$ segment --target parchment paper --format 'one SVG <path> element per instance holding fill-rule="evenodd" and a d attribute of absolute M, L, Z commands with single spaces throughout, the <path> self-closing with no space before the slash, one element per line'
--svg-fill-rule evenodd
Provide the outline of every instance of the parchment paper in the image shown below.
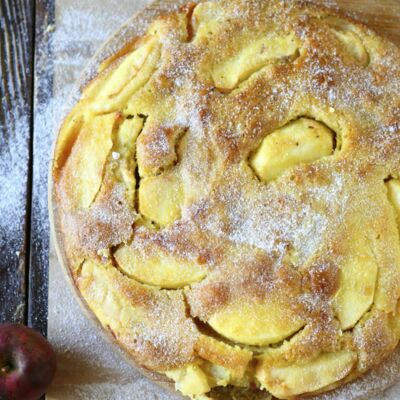
<path fill-rule="evenodd" d="M 145 378 L 124 360 L 85 317 L 80 308 L 56 258 L 53 245 L 51 244 L 49 280 L 49 305 L 48 336 L 57 351 L 59 364 L 57 375 L 47 394 L 48 400 L 101 400 L 105 399 L 138 400 L 175 400 L 179 398 L 157 386 Z M 68 96 L 74 82 L 80 75 L 86 63 L 106 39 L 124 22 L 132 15 L 147 4 L 148 0 L 55 0 L 56 24 L 46 27 L 51 39 L 52 49 L 51 62 L 54 73 L 52 92 L 48 94 L 51 99 L 48 104 L 48 109 L 43 111 L 43 120 L 54 132 L 65 110 L 65 100 Z M 390 400 L 400 399 L 400 384 L 375 398 Z M 351 398 L 343 392 L 340 398 Z M 327 0 L 330 5 L 334 2 Z"/>

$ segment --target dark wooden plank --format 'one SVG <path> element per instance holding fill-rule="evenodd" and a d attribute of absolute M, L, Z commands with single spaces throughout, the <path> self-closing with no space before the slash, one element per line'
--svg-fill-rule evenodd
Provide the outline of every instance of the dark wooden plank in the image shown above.
<path fill-rule="evenodd" d="M 47 185 L 48 167 L 51 155 L 51 146 L 54 135 L 54 128 L 50 110 L 50 104 L 52 96 L 53 77 L 52 34 L 55 20 L 54 9 L 54 0 L 36 0 L 35 29 L 35 78 L 33 132 L 33 147 L 32 196 L 30 243 L 29 297 L 28 310 L 28 324 L 46 336 L 47 330 L 48 278 L 49 252 L 49 227 L 47 201 Z"/>
<path fill-rule="evenodd" d="M 30 143 L 32 95 L 33 18 L 34 1 L 28 0 L 1 0 L 0 5 L 0 95 L 1 99 L 0 118 L 0 322 L 25 322 L 26 304 L 27 297 L 26 288 L 28 230 L 29 210 L 29 183 Z"/>

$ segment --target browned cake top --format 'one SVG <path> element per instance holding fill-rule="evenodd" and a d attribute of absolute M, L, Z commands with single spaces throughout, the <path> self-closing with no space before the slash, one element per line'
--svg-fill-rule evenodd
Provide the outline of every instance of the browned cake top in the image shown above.
<path fill-rule="evenodd" d="M 218 398 L 219 388 L 227 385 L 255 396 L 268 392 L 281 399 L 329 389 L 355 378 L 383 360 L 397 345 L 400 335 L 397 305 L 400 294 L 400 246 L 398 226 L 400 201 L 400 50 L 362 25 L 327 10 L 302 2 L 270 0 L 229 0 L 201 3 L 155 20 L 144 37 L 132 40 L 118 53 L 103 63 L 98 76 L 84 89 L 81 100 L 66 119 L 57 142 L 53 171 L 57 217 L 71 274 L 83 298 L 101 322 L 142 366 L 166 374 L 177 382 L 178 390 L 197 399 Z"/>

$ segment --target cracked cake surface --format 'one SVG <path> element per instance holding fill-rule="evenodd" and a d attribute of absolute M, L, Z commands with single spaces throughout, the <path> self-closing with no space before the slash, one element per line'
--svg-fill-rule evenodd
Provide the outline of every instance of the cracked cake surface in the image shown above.
<path fill-rule="evenodd" d="M 82 89 L 82 96 L 63 123 L 56 144 L 52 169 L 57 218 L 69 270 L 80 295 L 101 323 L 140 367 L 166 375 L 183 395 L 196 399 L 288 399 L 321 394 L 354 380 L 381 363 L 394 351 L 400 338 L 400 235 L 400 49 L 361 24 L 330 10 L 302 1 L 260 0 L 223 0 L 190 4 L 154 20 L 143 37 L 133 38 L 100 65 L 97 76 Z"/>

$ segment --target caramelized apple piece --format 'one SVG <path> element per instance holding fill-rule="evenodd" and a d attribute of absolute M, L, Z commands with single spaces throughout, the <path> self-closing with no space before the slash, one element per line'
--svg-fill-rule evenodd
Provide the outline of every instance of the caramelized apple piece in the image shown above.
<path fill-rule="evenodd" d="M 396 212 L 398 226 L 399 225 L 400 227 L 400 181 L 396 179 L 390 179 L 386 184 L 386 185 L 388 192 L 388 197 L 390 201 Z"/>
<path fill-rule="evenodd" d="M 198 365 L 194 364 L 189 364 L 182 368 L 171 370 L 166 372 L 167 377 L 175 381 L 175 385 L 176 389 L 186 396 L 191 396 L 205 394 L 211 390 L 211 388 L 206 375 L 202 369 Z"/>
<path fill-rule="evenodd" d="M 249 302 L 244 301 L 229 305 L 227 307 L 213 315 L 208 322 L 212 328 L 225 337 L 235 342 L 252 345 L 265 345 L 281 341 L 295 332 L 305 325 L 304 321 L 297 315 L 290 310 L 284 303 L 270 300 L 263 303 Z"/>
<path fill-rule="evenodd" d="M 367 66 L 369 62 L 369 56 L 362 41 L 359 36 L 355 33 L 351 31 L 345 31 L 345 32 L 332 29 L 333 32 L 337 37 L 345 48 L 348 53 L 356 62 L 358 64 L 362 66 Z"/>
<path fill-rule="evenodd" d="M 106 70 L 95 80 L 87 88 L 84 93 L 84 98 L 93 100 L 92 110 L 96 113 L 104 113 L 114 111 L 120 108 L 133 94 L 147 83 L 157 66 L 160 55 L 160 45 L 156 38 L 150 36 L 143 39 L 143 44 L 131 53 L 125 56 L 119 64 L 110 67 L 111 70 Z"/>
<path fill-rule="evenodd" d="M 347 52 L 354 61 L 361 66 L 367 66 L 370 58 L 366 48 L 357 31 L 357 27 L 356 26 L 338 18 L 334 17 L 328 17 L 326 19 L 331 28 L 331 30 L 339 40 Z"/>
<path fill-rule="evenodd" d="M 104 326 L 108 326 L 115 332 L 123 330 L 146 319 L 142 307 L 135 307 L 129 301 L 126 296 L 121 296 L 116 287 L 113 287 L 113 275 L 115 268 L 97 263 L 91 260 L 86 260 L 83 265 L 81 273 L 77 283 L 82 294 L 101 322 Z M 148 289 L 137 286 L 137 288 L 145 294 Z M 132 282 L 132 285 L 136 283 Z"/>
<path fill-rule="evenodd" d="M 367 310 L 369 309 L 373 302 L 378 269 L 377 263 L 371 248 L 371 244 L 368 238 L 359 233 L 352 241 L 351 251 L 345 257 L 340 265 L 340 287 L 334 299 L 334 305 L 343 330 L 353 327 Z"/>
<path fill-rule="evenodd" d="M 298 51 L 299 45 L 298 39 L 292 34 L 281 37 L 271 37 L 266 35 L 258 39 L 244 40 L 241 48 L 236 52 L 234 57 L 230 58 L 215 66 L 212 73 L 213 79 L 216 87 L 224 91 L 232 90 L 241 82 L 245 80 L 251 75 L 274 60 L 286 57 L 295 56 Z"/>
<path fill-rule="evenodd" d="M 249 160 L 251 166 L 261 181 L 268 182 L 278 177 L 286 171 L 298 164 L 303 163 L 312 162 L 329 155 L 333 153 L 333 133 L 323 124 L 311 119 L 305 118 L 300 118 L 273 132 L 264 139 L 259 147 Z"/>
<path fill-rule="evenodd" d="M 151 256 L 146 255 L 135 249 L 129 246 L 123 245 L 114 253 L 115 258 L 122 270 L 127 274 L 144 283 L 171 289 L 181 288 L 195 282 L 201 281 L 206 275 L 206 271 L 205 267 L 200 265 L 193 261 L 185 260 L 179 260 L 175 257 L 168 255 L 168 253 L 160 252 Z"/>
<path fill-rule="evenodd" d="M 179 177 L 173 172 L 169 172 L 157 176 L 147 177 L 141 180 L 139 191 L 139 210 L 142 215 L 163 227 L 170 225 L 181 216 L 181 206 L 184 199 L 182 187 Z"/>
<path fill-rule="evenodd" d="M 69 191 L 73 194 L 75 204 L 79 207 L 88 208 L 91 204 L 99 190 L 102 182 L 104 166 L 112 147 L 112 134 L 114 125 L 117 118 L 117 113 L 101 116 L 97 116 L 84 123 L 77 139 L 73 147 L 69 158 L 66 162 L 63 173 L 65 190 Z"/>
<path fill-rule="evenodd" d="M 301 394 L 314 392 L 342 379 L 348 375 L 357 359 L 356 353 L 349 351 L 341 351 L 334 353 L 326 353 L 319 356 L 314 360 L 286 366 L 271 365 L 269 357 L 260 356 L 260 362 L 256 369 L 256 376 L 261 385 L 276 397 L 284 399 Z"/>
<path fill-rule="evenodd" d="M 77 139 L 79 135 L 81 129 L 84 122 L 84 116 L 79 108 L 79 103 L 71 112 L 65 120 L 60 131 L 59 135 L 57 139 L 57 144 L 55 149 L 54 160 L 55 174 L 58 174 L 64 166 L 68 158 L 71 153 L 73 146 Z"/>
<path fill-rule="evenodd" d="M 201 335 L 195 346 L 195 350 L 200 357 L 212 363 L 223 367 L 229 370 L 234 378 L 238 379 L 242 378 L 251 359 L 253 353 L 247 349 L 243 349 L 238 346 L 232 346 L 206 335 Z"/>
<path fill-rule="evenodd" d="M 212 34 L 217 30 L 223 16 L 223 9 L 219 3 L 212 1 L 199 3 L 193 10 L 192 19 L 193 27 L 195 35 L 195 40 L 201 40 Z"/>

